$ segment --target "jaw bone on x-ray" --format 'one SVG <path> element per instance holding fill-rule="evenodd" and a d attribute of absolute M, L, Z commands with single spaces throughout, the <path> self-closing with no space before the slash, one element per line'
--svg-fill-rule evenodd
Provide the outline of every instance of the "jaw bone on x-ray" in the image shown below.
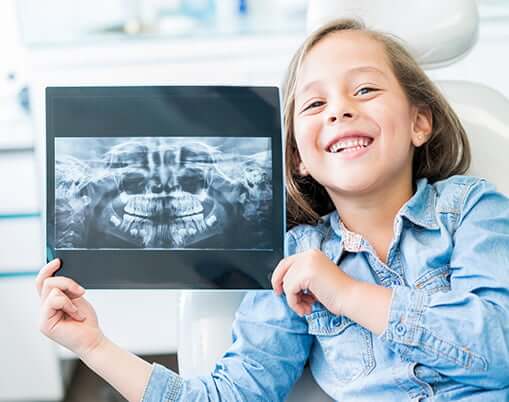
<path fill-rule="evenodd" d="M 160 248 L 259 249 L 270 248 L 270 239 L 272 215 L 272 176 L 270 138 L 186 137 L 70 138 L 56 138 L 55 149 L 55 187 L 56 249 L 132 248 Z"/>

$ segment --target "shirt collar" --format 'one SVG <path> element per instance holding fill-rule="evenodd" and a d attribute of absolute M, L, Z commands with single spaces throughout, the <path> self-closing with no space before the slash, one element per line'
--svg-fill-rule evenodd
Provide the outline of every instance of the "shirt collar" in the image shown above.
<path fill-rule="evenodd" d="M 436 194 L 433 186 L 429 184 L 427 178 L 419 178 L 416 183 L 417 188 L 415 194 L 403 205 L 398 214 L 415 224 L 430 229 L 435 229 L 439 227 L 436 219 L 435 210 Z M 345 237 L 345 228 L 342 224 L 337 210 L 336 210 L 329 214 L 330 224 L 334 232 L 341 238 Z"/>
<path fill-rule="evenodd" d="M 427 178 L 421 178 L 417 180 L 417 189 L 415 193 L 403 206 L 400 210 L 399 214 L 415 224 L 430 229 L 434 229 L 438 228 L 438 224 L 435 213 L 436 195 L 435 189 L 428 182 Z"/>

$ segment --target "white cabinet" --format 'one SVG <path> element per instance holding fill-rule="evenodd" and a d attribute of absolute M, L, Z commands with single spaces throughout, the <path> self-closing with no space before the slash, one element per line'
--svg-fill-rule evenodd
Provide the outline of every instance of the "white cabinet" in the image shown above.
<path fill-rule="evenodd" d="M 42 266 L 43 259 L 42 232 L 37 180 L 34 154 L 31 150 L 23 149 L 16 150 L 14 146 L 9 146 L 10 151 L 0 150 L 0 185 L 1 189 L 0 210 L 0 314 L 2 318 L 0 333 L 0 401 L 10 402 L 18 400 L 27 400 L 54 401 L 63 398 L 63 373 L 56 351 L 56 346 L 43 336 L 38 330 L 39 314 L 39 300 L 34 283 L 35 272 Z M 11 134 L 15 136 L 19 133 L 14 129 Z"/>
<path fill-rule="evenodd" d="M 63 398 L 63 375 L 56 352 L 56 346 L 43 336 L 38 330 L 39 303 L 32 276 L 4 277 L 0 276 L 0 313 L 2 317 L 2 324 L 0 332 L 0 402 L 11 402 L 19 400 L 56 401 Z"/>
<path fill-rule="evenodd" d="M 35 158 L 32 150 L 24 150 L 14 151 L 0 152 L 0 184 L 1 188 L 0 215 L 7 215 L 30 214 L 39 212 L 40 208 L 39 200 L 40 180 L 37 176 Z"/>

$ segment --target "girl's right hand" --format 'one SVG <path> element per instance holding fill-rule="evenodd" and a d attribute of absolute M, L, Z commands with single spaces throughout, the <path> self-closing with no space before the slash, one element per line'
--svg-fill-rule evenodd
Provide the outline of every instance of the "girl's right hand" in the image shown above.
<path fill-rule="evenodd" d="M 82 357 L 94 349 L 105 337 L 99 327 L 96 314 L 90 303 L 83 297 L 85 290 L 69 277 L 52 277 L 53 273 L 60 268 L 60 259 L 54 259 L 42 268 L 36 279 L 36 287 L 41 299 L 41 313 L 40 330 L 44 335 Z"/>

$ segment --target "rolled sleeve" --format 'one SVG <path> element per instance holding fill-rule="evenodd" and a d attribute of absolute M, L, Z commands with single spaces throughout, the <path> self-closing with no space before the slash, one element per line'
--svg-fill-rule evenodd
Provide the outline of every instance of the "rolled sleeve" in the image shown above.
<path fill-rule="evenodd" d="M 389 314 L 389 322 L 387 328 L 379 337 L 385 341 L 412 346 L 417 346 L 421 338 L 421 327 L 422 317 L 426 295 L 420 291 L 414 291 L 410 288 L 398 286 L 393 289 L 390 311 Z"/>
<path fill-rule="evenodd" d="M 460 336 L 454 336 L 453 332 L 447 331 L 447 317 L 436 316 L 433 312 L 428 311 L 432 303 L 431 298 L 425 291 L 402 287 L 395 287 L 393 292 L 388 325 L 385 331 L 380 335 L 380 339 L 386 342 L 405 359 L 413 360 L 442 369 L 448 369 L 459 368 L 477 370 L 481 372 L 487 370 L 487 363 L 484 358 L 475 354 L 467 347 L 454 343 L 463 341 Z M 443 322 L 443 331 L 433 332 L 425 326 L 428 317 L 432 317 Z M 468 330 L 462 334 L 468 338 Z"/>
<path fill-rule="evenodd" d="M 170 402 L 177 401 L 181 394 L 183 386 L 183 379 L 178 375 L 172 371 L 156 363 L 152 364 L 152 371 L 143 395 L 142 402 Z"/>

